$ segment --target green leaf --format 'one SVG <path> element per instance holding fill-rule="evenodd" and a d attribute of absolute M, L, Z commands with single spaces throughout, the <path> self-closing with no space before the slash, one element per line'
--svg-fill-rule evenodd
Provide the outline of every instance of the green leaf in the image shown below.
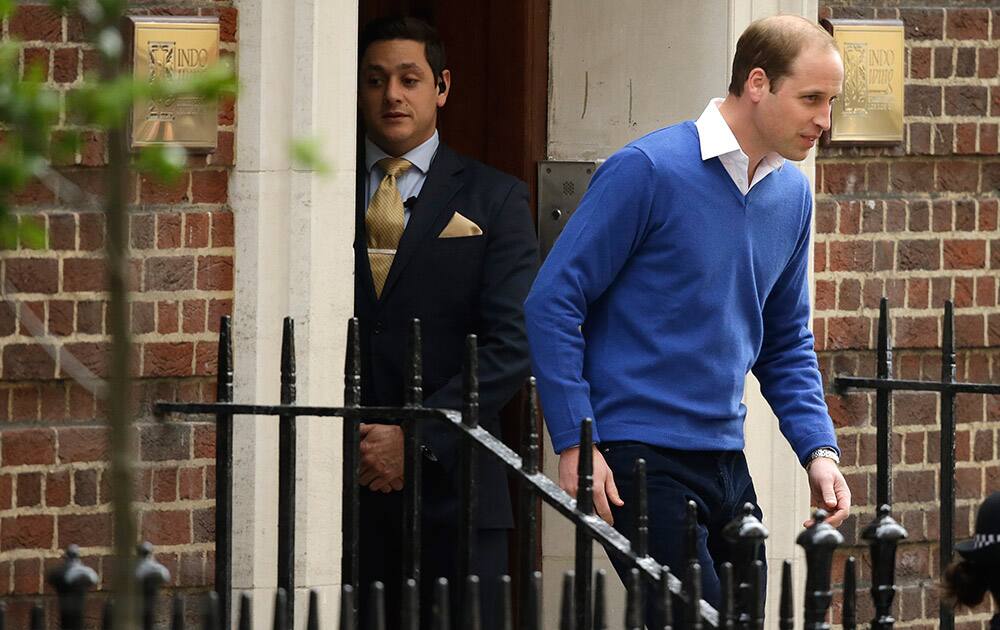
<path fill-rule="evenodd" d="M 321 155 L 321 144 L 316 138 L 301 138 L 292 141 L 291 146 L 292 159 L 296 166 L 307 170 L 311 170 L 319 174 L 324 175 L 328 174 L 331 169 Z"/>
<path fill-rule="evenodd" d="M 146 173 L 163 182 L 169 184 L 177 181 L 185 171 L 187 162 L 187 151 L 182 147 L 175 145 L 156 145 L 142 148 L 136 167 L 140 172 Z"/>
<path fill-rule="evenodd" d="M 44 227 L 44 221 L 41 217 L 27 216 L 22 215 L 17 226 L 17 236 L 22 248 L 39 250 L 46 248 L 46 233 Z"/>
<path fill-rule="evenodd" d="M 16 5 L 15 0 L 0 0 L 0 17 L 8 17 L 12 14 L 14 10 Z"/>

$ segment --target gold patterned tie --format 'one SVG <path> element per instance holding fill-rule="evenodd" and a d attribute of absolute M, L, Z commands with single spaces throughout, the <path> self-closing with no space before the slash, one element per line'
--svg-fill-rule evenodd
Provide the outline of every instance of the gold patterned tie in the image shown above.
<path fill-rule="evenodd" d="M 397 177 L 413 166 L 409 161 L 401 158 L 383 158 L 377 162 L 385 174 L 378 188 L 372 196 L 366 213 L 367 241 L 371 272 L 376 295 L 380 297 L 401 237 L 404 229 L 404 208 L 402 199 L 396 184 Z"/>

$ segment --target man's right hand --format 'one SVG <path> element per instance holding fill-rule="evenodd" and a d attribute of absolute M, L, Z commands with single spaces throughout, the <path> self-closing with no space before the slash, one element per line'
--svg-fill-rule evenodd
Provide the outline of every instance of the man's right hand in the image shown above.
<path fill-rule="evenodd" d="M 609 501 L 619 508 L 625 504 L 620 497 L 611 470 L 599 450 L 595 445 L 593 451 L 593 498 L 595 510 L 600 517 L 608 523 L 613 525 L 613 519 L 610 508 Z M 560 455 L 559 464 L 559 486 L 573 498 L 577 497 L 578 481 L 577 474 L 580 448 L 578 446 L 565 449 Z"/>

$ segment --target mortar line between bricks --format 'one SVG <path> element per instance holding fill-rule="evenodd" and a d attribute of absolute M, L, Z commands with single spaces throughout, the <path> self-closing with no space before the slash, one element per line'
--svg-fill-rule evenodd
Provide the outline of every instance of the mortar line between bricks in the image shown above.
<path fill-rule="evenodd" d="M 95 506 L 68 506 L 56 507 L 18 506 L 8 510 L 0 511 L 0 518 L 18 518 L 24 516 L 86 516 L 106 514 L 110 512 L 110 502 Z M 144 503 L 136 502 L 132 503 L 133 512 L 140 516 L 145 513 L 168 511 L 190 511 L 215 507 L 215 499 L 203 499 L 163 502 L 148 502 Z"/>

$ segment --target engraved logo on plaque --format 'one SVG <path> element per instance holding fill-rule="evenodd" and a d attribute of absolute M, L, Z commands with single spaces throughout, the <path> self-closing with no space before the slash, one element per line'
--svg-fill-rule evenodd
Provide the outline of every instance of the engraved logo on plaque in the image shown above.
<path fill-rule="evenodd" d="M 844 51 L 846 74 L 844 84 L 844 112 L 862 114 L 868 112 L 868 74 L 865 59 L 868 48 L 866 43 L 860 42 L 852 42 L 844 44 Z"/>

